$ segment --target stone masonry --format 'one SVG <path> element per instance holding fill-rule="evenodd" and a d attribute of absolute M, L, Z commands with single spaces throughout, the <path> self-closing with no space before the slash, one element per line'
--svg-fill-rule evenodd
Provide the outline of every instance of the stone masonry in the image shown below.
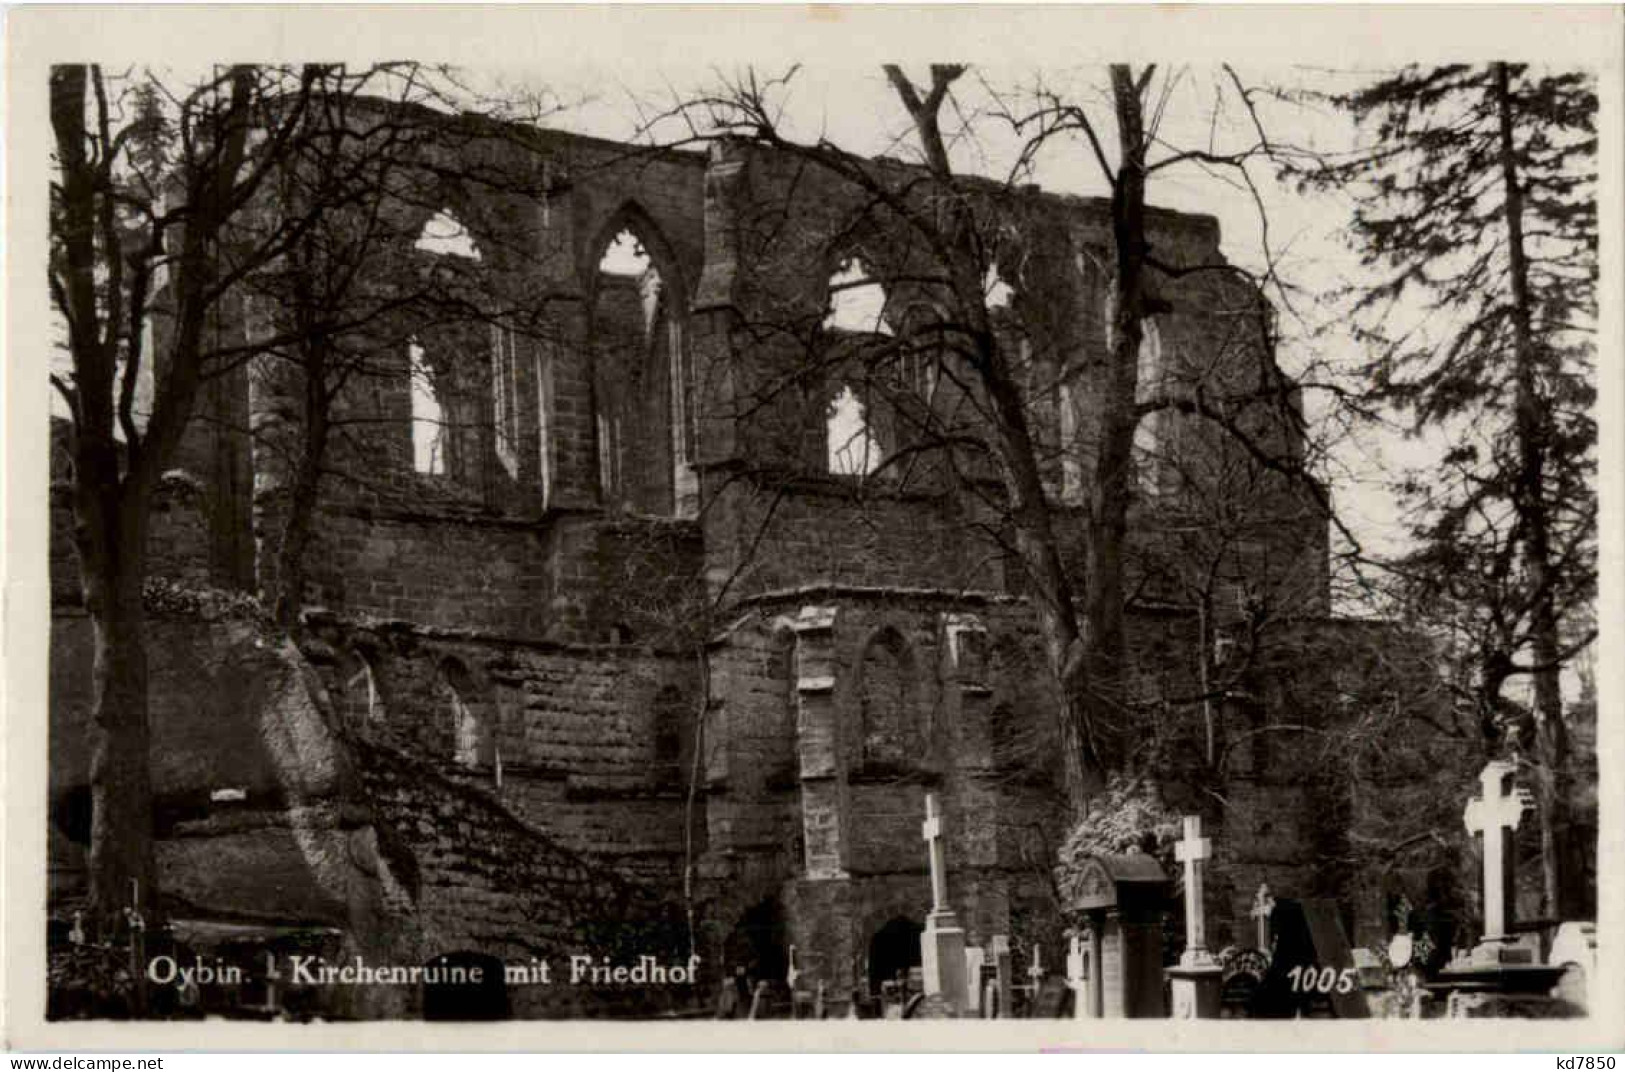
<path fill-rule="evenodd" d="M 404 242 L 439 212 L 465 228 L 473 252 L 401 252 L 421 273 L 456 259 L 480 282 L 490 321 L 387 331 L 338 406 L 350 423 L 329 456 L 307 556 L 303 658 L 316 672 L 346 771 L 345 795 L 392 861 L 389 891 L 372 893 L 365 912 L 289 890 L 274 915 L 379 931 L 410 927 L 410 957 L 473 950 L 515 963 L 539 952 L 623 952 L 644 941 L 686 952 L 690 933 L 708 980 L 739 966 L 781 980 L 795 946 L 802 987 L 822 982 L 835 1002 L 907 967 L 907 953 L 879 939 L 930 910 L 923 794 L 936 792 L 944 815 L 948 894 L 970 945 L 1053 939 L 1045 963 L 1061 963 L 1058 907 L 1047 875 L 1064 832 L 1053 741 L 1055 699 L 1018 566 L 996 541 L 998 512 L 988 504 L 994 474 L 970 459 L 953 472 L 940 457 L 872 477 L 830 471 L 826 414 L 843 387 L 864 400 L 869 430 L 882 449 L 909 441 L 894 393 L 873 388 L 858 338 L 820 327 L 842 266 L 860 262 L 885 290 L 885 317 L 898 324 L 930 304 L 909 274 L 916 253 L 857 193 L 787 157 L 727 142 L 706 152 L 626 152 L 625 147 L 552 130 L 459 140 L 528 181 L 498 194 L 442 180 L 436 198 L 391 206 Z M 1060 528 L 1075 552 L 1097 418 L 1092 370 L 1106 349 L 1108 205 L 1097 200 L 966 182 L 979 209 L 1006 235 L 998 273 L 1012 285 L 998 314 L 1010 350 L 1029 362 L 1038 434 Z M 299 425 L 297 378 L 266 360 L 222 378 L 177 460 L 154 527 L 155 574 L 183 584 L 254 590 L 271 581 Z M 1199 421 L 1159 417 L 1133 514 L 1130 633 L 1148 688 L 1175 696 L 1190 685 L 1201 640 L 1184 572 L 1192 460 L 1223 457 Z M 1219 614 L 1238 622 L 1249 598 L 1327 614 L 1325 518 L 1304 494 L 1256 476 L 1229 550 L 1213 569 Z M 1230 378 L 1257 364 L 1256 295 L 1224 272 L 1164 279 L 1154 336 L 1156 376 Z M 1256 867 L 1236 854 L 1290 859 L 1307 834 L 1284 820 L 1267 830 L 1257 816 L 1285 812 L 1306 790 L 1242 769 L 1223 817 L 1213 874 L 1236 867 L 1234 916 L 1243 920 Z M 65 682 L 85 659 L 63 497 L 56 497 L 57 655 Z M 1163 261 L 1222 264 L 1213 218 L 1151 210 L 1151 236 Z M 647 265 L 637 276 L 599 268 L 607 248 L 630 234 Z M 245 343 L 276 311 L 245 303 L 219 326 Z M 920 405 L 973 411 L 950 377 L 936 377 Z M 81 790 L 80 759 L 53 765 L 53 800 Z M 81 830 L 53 835 L 64 897 Z M 1292 425 L 1260 424 L 1260 436 L 1289 454 L 1299 447 Z M 173 675 L 155 712 L 184 707 L 194 685 Z M 567 1015 L 586 1008 L 514 1001 L 518 1015 Z M 70 689 L 53 698 L 53 726 L 66 733 Z M 1222 825 L 1249 832 L 1227 859 Z M 238 910 L 201 894 L 193 909 Z M 897 179 L 902 165 L 877 161 L 881 180 Z"/>

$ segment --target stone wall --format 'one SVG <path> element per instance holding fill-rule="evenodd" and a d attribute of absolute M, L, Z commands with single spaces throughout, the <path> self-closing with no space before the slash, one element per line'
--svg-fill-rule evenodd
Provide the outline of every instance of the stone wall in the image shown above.
<path fill-rule="evenodd" d="M 887 380 L 866 364 L 876 338 L 824 326 L 832 277 L 851 258 L 882 279 L 914 278 L 929 256 L 899 226 L 879 221 L 852 189 L 787 157 L 722 143 L 710 154 L 637 152 L 593 139 L 446 119 L 446 140 L 425 150 L 431 173 L 455 156 L 519 183 L 435 186 L 442 203 L 389 205 L 393 265 L 473 295 L 455 314 L 377 324 L 351 342 L 369 361 L 335 402 L 338 426 L 313 516 L 301 644 L 325 684 L 320 753 L 345 770 L 329 810 L 288 819 L 280 797 L 256 821 L 345 841 L 359 873 L 282 882 L 287 911 L 379 936 L 407 917 L 400 957 L 472 952 L 512 959 L 687 947 L 680 911 L 694 909 L 697 946 L 712 966 L 770 932 L 800 948 L 805 970 L 843 990 L 860 981 L 876 929 L 927 911 L 923 794 L 938 792 L 946 820 L 951 895 L 976 943 L 1005 932 L 1044 942 L 1049 963 L 1062 962 L 1048 868 L 1062 832 L 1053 679 L 998 508 L 998 476 L 984 455 L 961 449 L 864 478 L 828 472 L 826 418 L 834 390 L 856 384 L 883 446 L 905 447 L 923 405 L 969 439 L 984 434 L 975 397 L 943 375 Z M 1210 786 L 1200 669 L 1207 654 L 1195 608 L 1233 630 L 1261 598 L 1275 617 L 1325 611 L 1325 520 L 1312 500 L 1226 470 L 1193 497 L 1197 465 L 1228 460 L 1201 421 L 1164 414 L 1131 517 L 1128 729 L 1143 761 L 1183 763 L 1192 786 Z M 1060 538 L 1076 571 L 1102 399 L 1109 205 L 967 181 L 971 207 L 1011 237 L 996 269 L 1020 287 L 995 320 L 1026 378 Z M 256 362 L 208 393 L 153 514 L 152 573 L 189 590 L 211 581 L 270 588 L 297 455 L 302 385 L 287 363 Z M 1218 903 L 1239 905 L 1257 883 L 1321 882 L 1301 861 L 1330 795 L 1292 775 L 1292 757 L 1260 733 L 1226 757 L 1224 825 L 1237 850 L 1213 885 Z M 1160 280 L 1160 386 L 1234 381 L 1261 367 L 1257 294 L 1217 272 Z M 411 348 L 422 348 L 426 381 L 456 428 L 444 472 L 419 472 L 414 460 Z M 1213 219 L 1152 210 L 1151 240 L 1168 263 L 1223 267 Z M 599 270 L 605 249 L 626 231 L 660 277 L 662 307 L 651 332 L 640 283 Z M 525 1016 L 627 1010 L 617 995 L 531 989 L 508 997 Z M 64 609 L 76 601 L 64 488 L 53 494 L 53 596 Z M 438 211 L 465 225 L 473 254 L 420 250 L 417 236 Z M 929 286 L 905 281 L 887 288 L 889 328 L 930 307 Z M 199 850 L 242 831 L 207 814 L 179 867 L 206 886 Z M 1260 441 L 1290 455 L 1300 444 L 1272 412 L 1244 416 Z M 235 309 L 224 327 L 250 341 L 271 330 L 275 307 Z M 166 659 L 189 660 L 217 639 L 165 635 Z M 63 626 L 64 667 L 84 659 L 81 623 Z M 1215 730 L 1242 739 L 1254 726 L 1241 710 Z M 190 698 L 193 682 L 160 674 L 159 692 Z M 64 669 L 59 700 L 71 714 L 78 685 Z M 215 668 L 197 682 L 240 699 Z M 912 173 L 881 160 L 872 173 L 889 182 Z M 197 747 L 229 752 L 233 741 L 205 734 Z M 1292 704 L 1266 696 L 1272 719 Z"/>
<path fill-rule="evenodd" d="M 623 644 L 583 645 L 498 642 L 475 635 L 438 634 L 397 625 L 380 628 L 350 627 L 329 621 L 319 625 L 325 675 L 358 734 L 417 758 L 461 783 L 484 792 L 560 842 L 587 856 L 615 862 L 669 882 L 681 871 L 684 799 L 698 710 L 695 663 Z M 476 740 L 486 747 L 460 753 L 459 740 Z M 672 755 L 661 755 L 663 739 L 673 744 Z"/>
<path fill-rule="evenodd" d="M 559 972 L 576 953 L 630 964 L 643 954 L 686 965 L 686 924 L 668 896 L 680 867 L 671 846 L 681 840 L 670 786 L 647 786 L 623 799 L 602 790 L 623 770 L 622 784 L 646 780 L 649 767 L 638 725 L 614 731 L 602 717 L 574 733 L 576 742 L 603 742 L 592 789 L 554 801 L 525 792 L 536 754 L 552 754 L 557 771 L 577 760 L 540 729 L 511 734 L 516 771 L 506 793 L 491 786 L 489 774 L 438 762 L 388 743 L 393 734 L 344 723 L 354 712 L 282 638 L 239 612 L 227 597 L 173 589 L 148 623 L 158 851 L 166 908 L 176 918 L 288 927 L 331 927 L 341 935 L 334 957 L 362 956 L 375 965 L 418 965 L 445 953 L 474 950 L 520 966 L 539 956 Z M 81 894 L 88 821 L 88 623 L 61 610 L 52 642 L 51 873 L 53 912 L 63 912 Z M 697 990 L 552 986 L 511 987 L 509 995 L 516 1016 L 649 1015 L 696 1001 Z M 328 1015 L 376 1017 L 413 1014 L 422 995 L 414 988 L 343 986 L 312 1006 Z M 573 680 L 585 704 L 627 678 L 609 660 L 597 680 Z M 380 675 L 397 700 L 396 721 L 408 716 L 406 675 Z M 530 664 L 532 681 L 546 681 L 545 666 Z M 566 847 L 572 839 L 592 857 Z"/>
<path fill-rule="evenodd" d="M 602 987 L 565 985 L 566 967 L 574 954 L 631 966 L 642 956 L 656 956 L 662 964 L 688 964 L 686 924 L 676 906 L 563 848 L 491 795 L 445 776 L 437 767 L 382 745 L 362 742 L 356 747 L 369 793 L 380 818 L 416 864 L 416 893 L 425 957 L 472 950 L 516 967 L 547 960 L 553 984 L 510 985 L 507 993 L 515 1016 L 649 1015 L 693 1005 L 703 992 L 697 987 Z"/>

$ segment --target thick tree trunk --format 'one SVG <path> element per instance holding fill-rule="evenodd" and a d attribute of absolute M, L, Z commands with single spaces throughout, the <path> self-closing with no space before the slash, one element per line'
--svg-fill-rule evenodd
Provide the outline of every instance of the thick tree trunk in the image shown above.
<path fill-rule="evenodd" d="M 1113 65 L 1110 72 L 1119 137 L 1120 158 L 1112 195 L 1116 295 L 1105 381 L 1099 386 L 1104 398 L 1096 463 L 1090 495 L 1091 519 L 1086 550 L 1084 675 L 1089 683 L 1083 697 L 1090 708 L 1088 721 L 1107 742 L 1107 762 L 1120 760 L 1117 744 L 1128 728 L 1123 723 L 1127 699 L 1124 689 L 1124 558 L 1131 498 L 1138 362 L 1145 310 L 1145 192 L 1144 129 L 1139 90 L 1127 65 Z"/>
<path fill-rule="evenodd" d="M 1010 519 L 1015 530 L 1017 549 L 1037 597 L 1036 604 L 1049 665 L 1060 692 L 1059 734 L 1063 757 L 1063 775 L 1069 810 L 1077 820 L 1087 817 L 1090 801 L 1102 791 L 1111 759 L 1111 744 L 1096 716 L 1099 709 L 1085 653 L 1089 649 L 1074 601 L 1072 580 L 1064 569 L 1019 391 L 997 360 L 985 379 L 992 402 Z"/>
<path fill-rule="evenodd" d="M 88 862 L 89 914 L 94 932 L 106 938 L 126 932 L 125 908 L 138 907 L 148 924 L 156 919 L 159 893 L 153 847 L 153 798 L 150 769 L 150 735 L 142 590 L 145 573 L 146 502 L 132 503 L 119 486 L 118 451 L 110 439 L 75 438 L 75 541 L 81 563 L 81 586 L 93 629 L 92 704 L 88 733 L 90 750 L 91 831 Z"/>
<path fill-rule="evenodd" d="M 137 906 L 149 925 L 156 919 L 158 889 L 152 840 L 153 800 L 149 757 L 148 666 L 144 640 L 139 578 L 129 568 L 93 585 L 107 587 L 107 604 L 92 611 L 94 637 L 93 697 L 90 728 L 92 825 L 89 851 L 90 915 L 102 936 L 118 933 L 124 927 L 123 909 Z"/>
<path fill-rule="evenodd" d="M 1516 369 L 1516 432 L 1520 466 L 1515 500 L 1524 525 L 1525 566 L 1531 597 L 1529 625 L 1533 663 L 1535 732 L 1533 769 L 1542 855 L 1542 914 L 1548 918 L 1568 918 L 1579 893 L 1566 873 L 1569 830 L 1568 746 L 1559 679 L 1561 650 L 1552 582 L 1549 517 L 1546 506 L 1544 480 L 1547 414 L 1538 393 L 1528 267 L 1523 234 L 1523 196 L 1518 173 L 1509 71 L 1504 63 L 1494 65 L 1495 102 L 1499 120 L 1500 162 L 1505 195 Z"/>
<path fill-rule="evenodd" d="M 274 606 L 276 620 L 285 629 L 294 629 L 302 606 L 305 578 L 305 556 L 309 544 L 312 518 L 316 506 L 332 420 L 326 381 L 326 362 L 318 358 L 312 360 L 304 371 L 305 401 L 301 444 L 290 492 L 288 511 L 277 552 L 276 591 Z"/>
<path fill-rule="evenodd" d="M 1081 624 L 1049 510 L 1023 396 L 1000 349 L 986 309 L 982 267 L 975 238 L 976 223 L 965 200 L 949 193 L 941 199 L 945 258 L 950 286 L 969 333 L 974 362 L 991 406 L 997 456 L 1018 552 L 1034 590 L 1048 661 L 1060 691 L 1059 734 L 1068 807 L 1076 820 L 1087 816 L 1091 800 L 1103 789 L 1111 752 L 1086 660 L 1088 627 Z M 937 115 L 949 86 L 964 70 L 958 66 L 933 66 L 931 91 L 923 98 L 897 67 L 886 67 L 887 74 L 912 118 L 930 171 L 945 188 L 952 188 L 953 176 Z"/>

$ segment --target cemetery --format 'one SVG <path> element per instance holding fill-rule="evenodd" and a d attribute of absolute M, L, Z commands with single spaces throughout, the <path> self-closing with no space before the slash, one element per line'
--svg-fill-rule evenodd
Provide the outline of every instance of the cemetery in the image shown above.
<path fill-rule="evenodd" d="M 1202 874 L 1214 851 L 1196 816 L 1186 816 L 1174 856 L 1183 864 L 1180 903 L 1185 935 L 1184 950 L 1170 962 L 1162 941 L 1171 879 L 1146 852 L 1086 859 L 1068 915 L 1080 924 L 1069 932 L 1064 962 L 1046 970 L 1041 947 L 1033 945 L 1024 972 L 1015 971 L 1008 935 L 994 935 L 987 950 L 968 947 L 941 895 L 945 882 L 940 819 L 930 796 L 925 827 L 934 899 L 921 950 L 924 970 L 887 994 L 884 1015 L 1058 1018 L 1421 1019 L 1505 1016 L 1561 1018 L 1587 1015 L 1585 979 L 1596 967 L 1595 925 L 1581 920 L 1536 928 L 1519 927 L 1510 912 L 1514 881 L 1511 841 L 1529 801 L 1511 785 L 1511 766 L 1492 761 L 1481 774 L 1481 794 L 1465 804 L 1464 827 L 1480 839 L 1485 912 L 1483 934 L 1453 950 L 1443 968 L 1431 972 L 1403 913 L 1385 946 L 1352 948 L 1332 901 L 1278 898 L 1261 885 L 1248 914 L 1257 925 L 1250 946 L 1228 946 L 1214 955 L 1206 949 Z M 826 1006 L 821 991 L 810 1004 L 798 993 L 793 1015 L 821 1015 Z M 795 972 L 786 981 L 796 994 Z"/>

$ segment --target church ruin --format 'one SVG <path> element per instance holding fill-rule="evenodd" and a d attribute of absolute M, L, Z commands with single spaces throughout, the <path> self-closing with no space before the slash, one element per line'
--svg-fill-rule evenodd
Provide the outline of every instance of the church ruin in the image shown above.
<path fill-rule="evenodd" d="M 444 179 L 387 208 L 402 239 L 393 270 L 420 281 L 448 272 L 472 298 L 420 323 L 376 326 L 366 369 L 345 383 L 304 558 L 304 633 L 298 652 L 234 610 L 189 590 L 262 592 L 273 578 L 301 429 L 300 377 L 264 356 L 215 379 L 164 489 L 150 553 L 177 606 L 155 612 L 150 637 L 161 866 L 179 931 L 211 949 L 235 942 L 420 964 L 485 961 L 508 967 L 581 953 L 702 959 L 703 978 L 784 979 L 792 945 L 801 984 L 823 983 L 833 1008 L 919 964 L 919 931 L 931 901 L 920 823 L 928 790 L 942 803 L 950 899 L 972 945 L 1006 933 L 1062 956 L 1051 868 L 1066 826 L 1054 740 L 1054 697 L 1021 567 L 1008 546 L 986 454 L 926 449 L 921 413 L 973 435 L 976 407 L 951 353 L 880 360 L 889 339 L 935 314 L 930 286 L 912 277 L 909 241 L 864 208 L 861 191 L 786 154 L 723 140 L 705 151 L 644 149 L 556 131 L 494 131 L 468 120 L 453 150 L 521 178 L 501 187 Z M 1315 499 L 1280 476 L 1249 471 L 1200 419 L 1169 411 L 1146 417 L 1137 438 L 1129 617 L 1136 687 L 1148 709 L 1196 708 L 1201 673 L 1261 607 L 1296 622 L 1329 616 L 1327 518 Z M 1080 541 L 1108 324 L 1111 233 L 1105 201 L 965 180 L 1000 243 L 988 298 L 1008 353 L 1019 354 L 1062 545 Z M 1260 875 L 1307 874 L 1314 800 L 1258 728 L 1285 699 L 1263 690 L 1224 698 L 1167 747 L 1226 764 L 1229 844 L 1219 914 L 1243 922 Z M 1180 390 L 1256 374 L 1262 351 L 1258 295 L 1228 272 L 1169 275 L 1141 352 L 1141 385 Z M 65 906 L 82 880 L 86 761 L 76 740 L 89 649 L 61 496 L 53 545 L 52 896 Z M 515 985 L 493 1000 L 510 1015 L 659 1014 L 712 1001 L 712 991 L 647 995 Z M 1185 269 L 1224 263 L 1214 219 L 1152 209 L 1150 235 L 1162 260 Z M 246 297 L 214 329 L 250 347 L 273 334 L 276 310 Z M 339 1015 L 432 1015 L 433 992 L 354 995 Z M 1302 452 L 1299 425 L 1265 413 L 1258 436 L 1285 458 Z M 1194 581 L 1192 529 L 1211 542 Z M 907 174 L 905 164 L 868 164 L 883 182 Z"/>

